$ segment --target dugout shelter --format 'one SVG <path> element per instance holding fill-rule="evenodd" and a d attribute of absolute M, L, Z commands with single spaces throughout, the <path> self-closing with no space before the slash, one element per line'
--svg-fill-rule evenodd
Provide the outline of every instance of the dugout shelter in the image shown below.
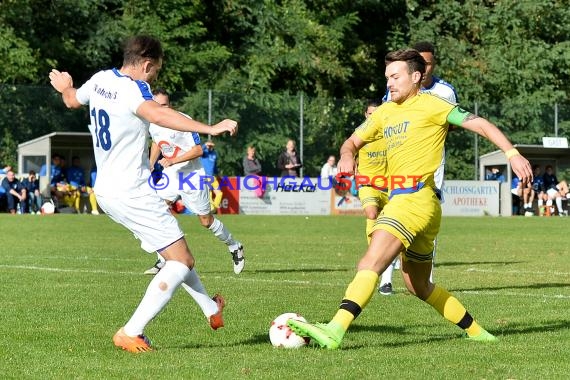
<path fill-rule="evenodd" d="M 87 183 L 89 184 L 90 180 L 89 174 L 91 169 L 95 164 L 91 134 L 88 132 L 52 132 L 52 133 L 27 141 L 18 145 L 18 172 L 20 177 L 25 178 L 30 170 L 34 170 L 37 174 L 40 180 L 40 188 L 43 195 L 49 195 L 49 179 L 51 175 L 51 155 L 57 153 L 65 159 L 67 168 L 71 165 L 72 156 L 78 156 L 81 161 Z M 46 176 L 39 176 L 40 170 L 43 165 L 46 165 Z"/>
<path fill-rule="evenodd" d="M 515 148 L 526 158 L 527 158 L 532 166 L 537 165 L 541 165 L 541 172 L 544 173 L 544 169 L 546 165 L 552 165 L 559 181 L 563 180 L 570 181 L 570 148 L 564 147 L 546 147 L 542 145 L 515 145 Z M 500 184 L 500 215 L 504 216 L 508 216 L 512 215 L 513 206 L 511 189 L 511 185 L 514 174 L 508 160 L 502 150 L 498 150 L 479 157 L 479 180 L 486 180 L 492 168 L 498 168 L 504 176 L 506 182 Z"/>

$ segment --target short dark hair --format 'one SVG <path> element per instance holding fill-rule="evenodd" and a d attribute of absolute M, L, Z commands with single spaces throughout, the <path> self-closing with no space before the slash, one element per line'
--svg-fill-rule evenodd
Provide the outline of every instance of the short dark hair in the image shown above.
<path fill-rule="evenodd" d="M 408 68 L 408 72 L 411 74 L 416 71 L 420 72 L 422 76 L 425 74 L 426 63 L 424 59 L 417 50 L 413 49 L 402 49 L 400 50 L 394 51 L 387 54 L 385 58 L 385 62 L 386 66 L 393 62 L 399 61 L 403 61 L 407 63 Z"/>
<path fill-rule="evenodd" d="M 34 170 L 30 170 L 28 174 L 29 174 L 29 176 L 33 175 L 37 175 L 36 174 Z"/>
<path fill-rule="evenodd" d="M 160 87 L 157 88 L 153 90 L 153 94 L 154 96 L 159 95 L 163 95 L 169 97 L 169 93 L 164 88 Z"/>
<path fill-rule="evenodd" d="M 132 65 L 137 64 L 146 59 L 149 59 L 157 61 L 163 58 L 163 51 L 162 46 L 159 40 L 153 37 L 145 35 L 132 36 L 125 42 L 123 50 L 123 65 Z"/>
<path fill-rule="evenodd" d="M 435 57 L 435 49 L 434 45 L 430 42 L 426 41 L 422 41 L 415 44 L 411 47 L 421 53 L 423 52 L 426 53 L 430 53 L 434 55 Z"/>
<path fill-rule="evenodd" d="M 368 99 L 366 103 L 366 104 L 364 112 L 365 111 L 369 108 L 367 107 L 379 107 L 382 103 L 383 102 L 379 99 L 376 98 L 372 99 Z"/>

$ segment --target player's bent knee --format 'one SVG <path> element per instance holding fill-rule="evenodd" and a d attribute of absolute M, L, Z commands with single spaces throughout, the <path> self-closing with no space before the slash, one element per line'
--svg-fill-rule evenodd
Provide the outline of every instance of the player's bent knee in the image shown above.
<path fill-rule="evenodd" d="M 200 215 L 199 218 L 200 222 L 203 227 L 208 228 L 211 226 L 214 221 L 214 217 L 210 214 L 206 215 Z"/>

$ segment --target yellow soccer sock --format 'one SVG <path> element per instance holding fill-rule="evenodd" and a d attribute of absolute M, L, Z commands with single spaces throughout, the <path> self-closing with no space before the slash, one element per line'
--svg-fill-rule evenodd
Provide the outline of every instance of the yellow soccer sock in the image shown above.
<path fill-rule="evenodd" d="M 372 231 L 372 227 L 373 227 L 376 221 L 375 219 L 366 219 L 366 236 L 368 245 L 369 245 L 371 240 L 371 236 L 370 235 Z"/>
<path fill-rule="evenodd" d="M 425 302 L 429 304 L 434 308 L 445 318 L 466 331 L 469 336 L 476 336 L 480 334 L 482 330 L 481 326 L 475 321 L 465 308 L 453 295 L 443 288 L 436 285 L 432 293 Z"/>
<path fill-rule="evenodd" d="M 339 309 L 331 322 L 332 322 L 340 326 L 346 331 L 354 319 L 359 315 L 362 310 L 368 303 L 372 297 L 377 287 L 379 277 L 377 273 L 370 270 L 359 270 L 346 290 L 344 299 L 342 301 Z"/>
<path fill-rule="evenodd" d="M 89 201 L 91 206 L 91 210 L 98 211 L 98 208 L 95 194 L 93 192 L 89 194 Z"/>
<path fill-rule="evenodd" d="M 216 209 L 220 207 L 222 200 L 223 194 L 221 191 L 217 194 L 216 194 L 214 199 L 213 204 Z"/>
<path fill-rule="evenodd" d="M 80 214 L 80 198 L 78 195 L 76 198 L 75 196 L 74 203 L 74 207 L 78 214 L 79 212 Z"/>

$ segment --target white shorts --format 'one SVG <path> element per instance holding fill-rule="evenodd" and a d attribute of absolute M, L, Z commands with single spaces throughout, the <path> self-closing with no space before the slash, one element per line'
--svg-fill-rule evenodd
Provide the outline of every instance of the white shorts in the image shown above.
<path fill-rule="evenodd" d="M 155 193 L 151 193 L 142 197 L 132 198 L 113 198 L 97 196 L 97 201 L 102 210 L 116 222 L 122 225 L 131 231 L 141 242 L 141 247 L 149 253 L 162 250 L 185 236 L 180 228 L 176 219 L 170 212 L 165 202 Z"/>
<path fill-rule="evenodd" d="M 558 192 L 558 190 L 554 188 L 551 188 L 547 190 L 547 194 L 550 198 L 554 198 Z"/>
<path fill-rule="evenodd" d="M 172 202 L 180 197 L 184 205 L 195 215 L 207 215 L 211 212 L 210 197 L 210 187 L 199 182 L 198 178 L 200 178 L 201 173 L 197 171 L 197 175 L 193 176 L 191 182 L 193 187 L 188 186 L 185 184 L 181 187 L 177 181 L 177 178 L 175 174 L 168 173 L 169 178 L 174 178 L 168 186 L 163 189 L 157 188 L 157 194 L 163 199 Z"/>

